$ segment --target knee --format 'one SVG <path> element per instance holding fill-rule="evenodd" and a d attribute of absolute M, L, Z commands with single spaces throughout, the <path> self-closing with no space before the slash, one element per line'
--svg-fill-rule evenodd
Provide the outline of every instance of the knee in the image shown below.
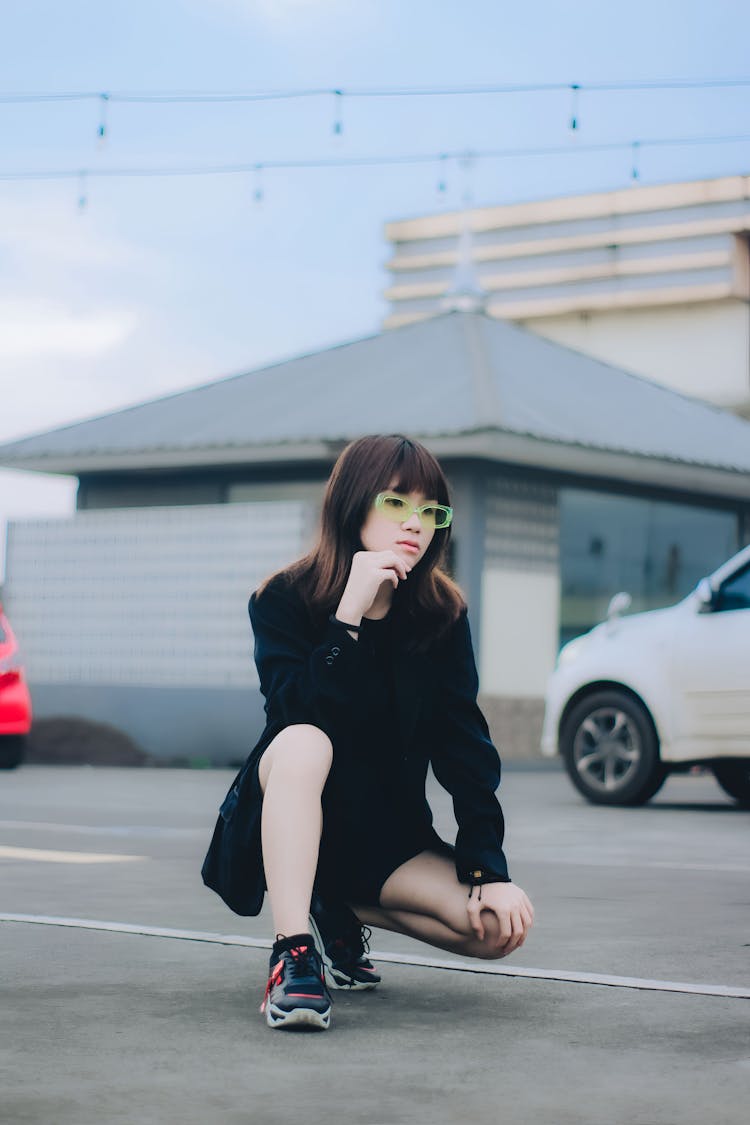
<path fill-rule="evenodd" d="M 488 960 L 498 959 L 504 956 L 504 945 L 499 945 L 500 935 L 499 925 L 495 914 L 486 909 L 481 916 L 484 927 L 484 938 L 480 940 L 474 933 L 469 940 L 466 951 L 468 955 L 479 959 Z"/>
<path fill-rule="evenodd" d="M 270 743 L 261 760 L 261 779 L 264 789 L 272 772 L 282 774 L 287 778 L 308 783 L 319 782 L 323 784 L 329 773 L 333 758 L 333 749 L 331 741 L 324 731 L 311 724 L 293 724 L 281 731 Z"/>

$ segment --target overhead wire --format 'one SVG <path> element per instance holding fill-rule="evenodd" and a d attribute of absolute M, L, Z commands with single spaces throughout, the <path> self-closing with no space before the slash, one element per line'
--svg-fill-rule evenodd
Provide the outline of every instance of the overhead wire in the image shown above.
<path fill-rule="evenodd" d="M 750 76 L 735 78 L 707 79 L 672 79 L 617 81 L 583 83 L 571 82 L 505 84 L 489 84 L 474 86 L 363 88 L 324 87 L 269 91 L 61 91 L 0 92 L 0 103 L 65 102 L 105 99 L 112 102 L 171 103 L 197 103 L 287 100 L 334 96 L 340 98 L 384 98 L 484 96 L 488 95 L 574 91 L 583 93 L 737 88 L 750 86 Z"/>
<path fill-rule="evenodd" d="M 697 137 L 666 137 L 595 143 L 521 148 L 471 149 L 426 153 L 339 157 L 257 160 L 224 164 L 202 165 L 102 168 L 93 167 L 61 169 L 32 169 L 24 171 L 0 171 L 0 181 L 28 181 L 78 178 L 82 177 L 109 178 L 168 177 L 257 173 L 264 170 L 323 169 L 327 168 L 388 166 L 435 163 L 444 166 L 447 161 L 475 162 L 480 160 L 560 155 L 625 150 L 639 151 L 649 147 L 667 147 L 750 142 L 750 133 Z"/>

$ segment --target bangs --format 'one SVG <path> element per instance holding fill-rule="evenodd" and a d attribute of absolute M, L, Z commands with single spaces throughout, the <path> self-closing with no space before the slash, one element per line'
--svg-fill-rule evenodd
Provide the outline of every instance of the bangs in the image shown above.
<path fill-rule="evenodd" d="M 444 476 L 437 462 L 424 448 L 405 441 L 396 452 L 389 481 L 396 481 L 388 486 L 401 493 L 421 492 L 427 499 L 445 503 L 449 500 L 447 486 Z"/>

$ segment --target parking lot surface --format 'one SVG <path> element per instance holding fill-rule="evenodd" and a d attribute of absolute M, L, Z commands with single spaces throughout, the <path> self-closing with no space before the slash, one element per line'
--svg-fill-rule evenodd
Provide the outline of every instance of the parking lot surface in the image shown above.
<path fill-rule="evenodd" d="M 332 1030 L 324 1035 L 271 1032 L 258 1012 L 267 970 L 270 917 L 238 918 L 201 884 L 199 870 L 218 807 L 232 772 L 31 766 L 0 776 L 0 940 L 2 947 L 2 1067 L 0 1119 L 3 1123 L 226 1122 L 380 1125 L 456 1125 L 460 1122 L 556 1125 L 674 1125 L 745 1122 L 750 1071 L 750 814 L 736 809 L 709 776 L 671 778 L 654 802 L 637 810 L 587 806 L 557 769 L 507 768 L 502 788 L 511 874 L 536 904 L 536 923 L 523 949 L 498 962 L 469 962 L 394 934 L 374 930 L 371 943 L 384 983 L 372 994 L 335 993 Z M 450 839 L 454 830 L 448 797 L 435 785 L 429 790 L 439 832 Z"/>

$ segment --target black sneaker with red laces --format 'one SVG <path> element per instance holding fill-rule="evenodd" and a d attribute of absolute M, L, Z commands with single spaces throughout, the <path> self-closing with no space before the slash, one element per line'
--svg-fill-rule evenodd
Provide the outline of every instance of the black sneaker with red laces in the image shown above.
<path fill-rule="evenodd" d="M 266 1021 L 271 1028 L 302 1028 L 327 1029 L 330 1023 L 331 1001 L 325 981 L 323 966 L 312 935 L 308 933 L 286 937 L 278 935 L 273 947 L 269 965 L 269 978 L 263 1002 L 260 1009 L 266 1016 Z"/>
<path fill-rule="evenodd" d="M 352 910 L 343 903 L 334 905 L 324 902 L 319 893 L 313 892 L 309 920 L 311 932 L 324 967 L 326 983 L 330 989 L 371 990 L 382 980 L 368 957 L 370 930 L 361 924 Z"/>

